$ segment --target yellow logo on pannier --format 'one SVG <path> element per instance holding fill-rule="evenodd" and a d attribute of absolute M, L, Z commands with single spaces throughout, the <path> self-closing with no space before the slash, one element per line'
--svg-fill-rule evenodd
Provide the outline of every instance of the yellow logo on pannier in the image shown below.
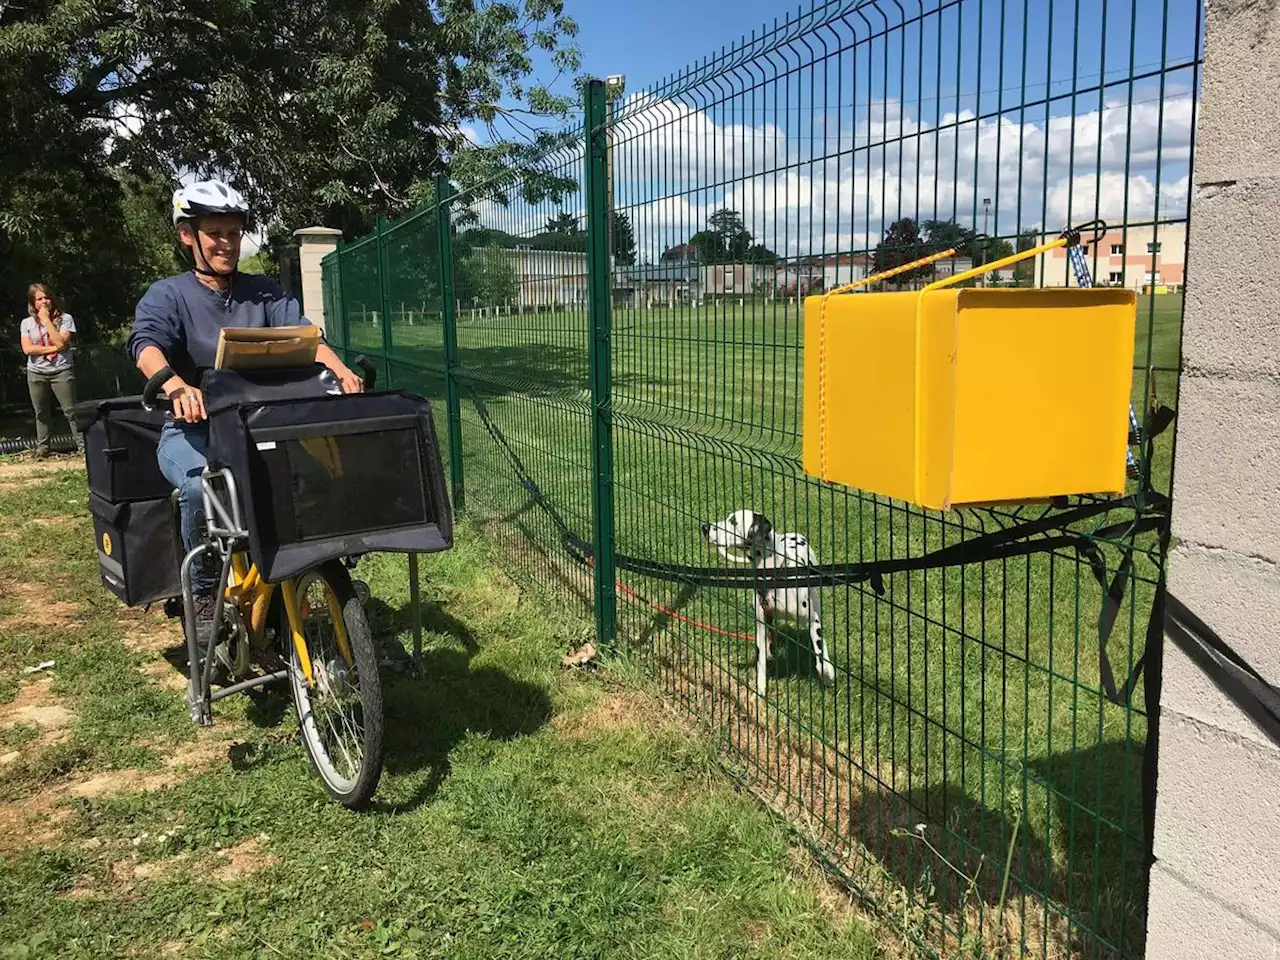
<path fill-rule="evenodd" d="M 102 546 L 104 554 L 111 556 L 113 547 L 109 533 L 104 532 L 102 536 Z"/>

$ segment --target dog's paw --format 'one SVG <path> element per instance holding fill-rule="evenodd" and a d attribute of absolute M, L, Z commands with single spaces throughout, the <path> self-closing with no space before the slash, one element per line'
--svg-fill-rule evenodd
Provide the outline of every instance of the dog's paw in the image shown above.
<path fill-rule="evenodd" d="M 823 680 L 829 683 L 834 683 L 835 679 L 835 671 L 832 662 L 828 660 L 823 660 L 820 664 L 820 672 Z"/>

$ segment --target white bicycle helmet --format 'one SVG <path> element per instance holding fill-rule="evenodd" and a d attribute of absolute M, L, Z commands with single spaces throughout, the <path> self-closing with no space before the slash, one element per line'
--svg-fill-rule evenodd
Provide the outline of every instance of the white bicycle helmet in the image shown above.
<path fill-rule="evenodd" d="M 204 215 L 219 214 L 237 214 L 247 222 L 250 208 L 242 195 L 223 181 L 214 179 L 186 185 L 174 192 L 172 218 L 175 226 L 182 221 Z"/>

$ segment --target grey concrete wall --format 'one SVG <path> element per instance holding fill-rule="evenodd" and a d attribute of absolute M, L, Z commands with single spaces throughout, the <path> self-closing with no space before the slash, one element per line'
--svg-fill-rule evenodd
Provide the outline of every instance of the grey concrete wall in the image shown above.
<path fill-rule="evenodd" d="M 321 260 L 336 249 L 338 240 L 343 236 L 340 230 L 322 227 L 309 227 L 293 231 L 298 242 L 303 301 L 307 317 L 322 329 L 326 328 L 322 279 Z"/>
<path fill-rule="evenodd" d="M 1209 0 L 1190 230 L 1173 516 L 1176 542 L 1167 566 L 1170 589 L 1272 682 L 1280 678 L 1280 301 L 1275 286 L 1280 264 L 1280 0 Z M 1171 643 L 1166 643 L 1160 726 L 1157 810 L 1148 922 L 1148 960 L 1280 960 L 1280 750 Z"/>

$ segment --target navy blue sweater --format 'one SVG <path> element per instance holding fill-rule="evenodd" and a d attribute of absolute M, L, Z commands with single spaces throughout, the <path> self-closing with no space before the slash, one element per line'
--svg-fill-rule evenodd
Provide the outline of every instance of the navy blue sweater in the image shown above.
<path fill-rule="evenodd" d="M 225 327 L 274 327 L 311 324 L 302 314 L 299 302 L 285 292 L 278 282 L 266 276 L 236 274 L 227 293 L 215 292 L 201 283 L 193 271 L 154 282 L 138 303 L 126 349 L 135 361 L 144 347 L 154 345 L 162 351 L 174 372 L 190 385 L 198 385 L 202 371 L 214 365 L 220 330 Z"/>

